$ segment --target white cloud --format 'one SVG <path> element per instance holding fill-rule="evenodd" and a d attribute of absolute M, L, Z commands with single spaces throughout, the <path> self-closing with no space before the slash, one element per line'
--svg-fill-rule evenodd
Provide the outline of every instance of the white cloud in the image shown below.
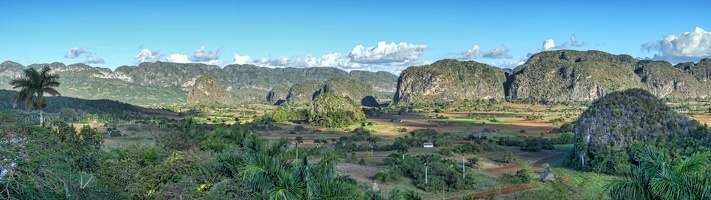
<path fill-rule="evenodd" d="M 88 49 L 84 48 L 74 47 L 76 48 L 72 48 L 65 54 L 65 58 L 74 58 L 78 57 L 83 54 L 85 54 L 90 55 L 91 53 Z"/>
<path fill-rule="evenodd" d="M 577 39 L 576 35 L 574 34 L 570 36 L 570 46 L 573 47 L 581 47 L 587 45 L 587 43 L 585 42 L 579 42 Z"/>
<path fill-rule="evenodd" d="M 511 59 L 512 57 L 512 55 L 510 53 L 508 48 L 504 45 L 500 46 L 502 47 L 495 48 L 490 50 L 482 55 L 482 57 L 486 58 L 497 59 Z"/>
<path fill-rule="evenodd" d="M 87 48 L 75 47 L 73 48 L 72 48 L 66 52 L 64 57 L 73 59 L 78 57 L 82 55 L 85 55 L 85 59 L 84 63 L 89 64 L 101 64 L 105 63 L 104 59 L 95 55 L 94 53 L 90 51 Z"/>
<path fill-rule="evenodd" d="M 302 67 L 331 67 L 340 68 L 346 70 L 366 68 L 370 65 L 353 62 L 349 59 L 343 56 L 342 53 L 335 52 L 333 53 L 325 54 L 318 58 L 309 55 L 304 58 L 296 61 L 298 62 L 296 63 L 303 62 L 303 64 L 296 64 Z"/>
<path fill-rule="evenodd" d="M 678 35 L 669 35 L 656 42 L 649 42 L 641 45 L 642 50 L 650 51 L 655 50 L 661 53 L 654 55 L 655 59 L 663 59 L 674 63 L 678 62 L 697 61 L 702 58 L 711 57 L 711 33 L 697 26 L 693 32 L 688 32 Z"/>
<path fill-rule="evenodd" d="M 259 59 L 249 62 L 249 63 L 254 65 L 273 68 L 290 67 L 330 67 L 339 68 L 347 71 L 355 69 L 363 69 L 369 67 L 370 65 L 351 62 L 348 58 L 344 57 L 342 53 L 335 52 L 335 53 L 324 54 L 320 57 L 316 57 L 309 55 L 302 57 L 289 58 L 285 57 L 265 58 Z M 239 56 L 239 59 L 249 58 L 249 56 Z M 238 59 L 238 55 L 236 55 L 235 60 L 236 62 Z M 241 60 L 241 62 L 245 60 Z"/>
<path fill-rule="evenodd" d="M 221 54 L 221 49 L 219 48 L 214 51 L 205 49 L 202 45 L 199 49 L 195 50 L 191 60 L 195 62 L 206 63 L 212 63 L 219 62 L 219 58 Z"/>
<path fill-rule="evenodd" d="M 553 39 L 548 39 L 543 42 L 543 48 L 542 46 L 543 51 L 554 50 L 556 48 L 555 43 Z"/>
<path fill-rule="evenodd" d="M 466 51 L 460 53 L 456 58 L 462 60 L 471 60 L 479 58 L 481 51 L 479 46 L 478 45 L 474 45 L 472 48 Z"/>
<path fill-rule="evenodd" d="M 265 58 L 254 60 L 254 65 L 272 68 L 276 68 L 289 67 L 290 65 L 290 60 L 286 57 L 279 57 L 275 58 Z"/>
<path fill-rule="evenodd" d="M 103 58 L 90 56 L 85 60 L 86 65 L 87 64 L 104 64 L 105 62 Z"/>
<path fill-rule="evenodd" d="M 149 62 L 155 62 L 159 60 L 161 56 L 164 56 L 159 52 L 161 51 L 151 51 L 147 49 L 144 49 L 136 55 L 134 56 L 134 60 L 138 62 L 138 63 Z"/>
<path fill-rule="evenodd" d="M 577 40 L 577 36 L 574 34 L 570 36 L 570 46 L 568 42 L 564 42 L 563 44 L 557 45 L 556 45 L 554 40 L 552 39 L 546 39 L 543 43 L 542 47 L 542 51 L 556 50 L 572 48 L 573 47 L 581 47 L 587 45 L 587 43 L 585 42 L 581 42 Z"/>
<path fill-rule="evenodd" d="M 492 66 L 496 66 L 501 68 L 505 68 L 512 69 L 520 65 L 521 65 L 525 64 L 525 60 L 521 59 L 523 60 L 512 61 L 508 61 L 496 62 L 491 63 Z"/>
<path fill-rule="evenodd" d="M 397 44 L 393 42 L 389 43 L 382 41 L 375 46 L 365 48 L 363 45 L 357 45 L 347 56 L 351 62 L 362 64 L 371 64 L 394 65 L 405 65 L 410 63 L 419 59 L 422 53 L 427 49 L 427 45 L 420 45 L 410 44 L 403 42 Z"/>
<path fill-rule="evenodd" d="M 253 62 L 251 58 L 251 57 L 246 55 L 242 56 L 238 54 L 235 54 L 234 57 L 234 64 L 241 64 L 239 65 L 247 64 L 252 64 Z"/>
<path fill-rule="evenodd" d="M 696 27 L 693 32 L 686 32 L 681 35 L 669 35 L 660 41 L 660 48 L 662 52 L 665 56 L 686 57 L 706 57 L 711 56 L 711 32 L 707 32 L 699 27 Z"/>
<path fill-rule="evenodd" d="M 179 54 L 172 54 L 168 56 L 164 59 L 168 62 L 179 63 L 188 63 L 192 62 L 188 59 L 187 55 Z"/>

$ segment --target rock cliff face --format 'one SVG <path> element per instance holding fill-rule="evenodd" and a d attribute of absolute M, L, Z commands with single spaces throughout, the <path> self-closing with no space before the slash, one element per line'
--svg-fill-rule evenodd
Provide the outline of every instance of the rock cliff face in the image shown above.
<path fill-rule="evenodd" d="M 203 75 L 196 79 L 194 84 L 188 94 L 186 104 L 189 105 L 207 105 L 226 104 L 229 98 L 226 93 L 224 89 L 219 86 L 214 79 L 214 78 L 208 75 Z"/>
<path fill-rule="evenodd" d="M 599 51 L 584 51 L 562 50 L 559 51 L 546 51 L 533 55 L 525 64 L 518 67 L 511 72 L 506 90 L 509 97 L 514 100 L 525 100 L 557 102 L 574 101 L 592 101 L 612 92 L 633 88 L 641 88 L 649 91 L 659 98 L 692 98 L 709 96 L 709 84 L 702 82 L 707 79 L 707 71 L 711 72 L 704 61 L 697 66 L 692 63 L 680 64 L 673 66 L 669 62 L 661 61 L 637 60 L 627 55 L 614 55 Z"/>
<path fill-rule="evenodd" d="M 285 84 L 279 84 L 281 85 L 274 86 L 267 94 L 266 98 L 267 102 L 271 104 L 278 105 L 286 101 L 289 91 L 290 86 Z"/>
<path fill-rule="evenodd" d="M 440 102 L 457 101 L 465 99 L 504 99 L 505 95 L 504 90 L 504 85 L 506 78 L 503 70 L 499 68 L 471 61 L 459 61 L 448 59 L 438 61 L 429 65 L 414 67 L 409 67 L 402 72 L 398 81 L 397 90 L 393 99 L 393 104 L 404 104 L 415 103 L 430 104 Z"/>

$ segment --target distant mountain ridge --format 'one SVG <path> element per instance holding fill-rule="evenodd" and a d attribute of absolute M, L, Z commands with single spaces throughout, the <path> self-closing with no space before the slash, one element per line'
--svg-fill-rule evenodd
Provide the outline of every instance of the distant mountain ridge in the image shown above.
<path fill-rule="evenodd" d="M 615 55 L 600 51 L 557 50 L 540 52 L 530 57 L 526 63 L 511 70 L 503 69 L 473 61 L 441 60 L 428 65 L 409 67 L 398 76 L 385 72 L 352 71 L 348 72 L 335 68 L 324 67 L 302 68 L 269 68 L 250 65 L 229 65 L 222 68 L 212 65 L 191 63 L 185 64 L 162 62 L 142 63 L 137 66 L 121 66 L 114 70 L 79 64 L 66 65 L 62 63 L 34 64 L 27 67 L 39 67 L 48 65 L 62 77 L 59 91 L 65 96 L 87 99 L 109 99 L 137 105 L 184 105 L 189 91 L 199 77 L 205 75 L 214 77 L 214 82 L 228 93 L 236 103 L 246 103 L 267 102 L 273 104 L 279 101 L 285 101 L 291 104 L 306 104 L 314 98 L 314 92 L 318 92 L 327 81 L 335 77 L 342 77 L 361 81 L 370 86 L 376 99 L 393 98 L 393 104 L 406 104 L 417 103 L 426 104 L 479 99 L 505 99 L 530 102 L 555 102 L 592 101 L 612 92 L 635 88 L 644 89 L 658 97 L 682 99 L 711 97 L 711 58 L 706 58 L 697 63 L 690 62 L 673 65 L 665 61 L 638 60 L 628 55 Z M 0 63 L 0 81 L 7 83 L 14 78 L 20 77 L 25 66 L 11 61 Z M 357 84 L 344 84 L 337 91 L 344 92 Z M 0 89 L 11 89 L 9 84 L 0 84 Z M 363 95 L 347 94 L 353 98 Z"/>
<path fill-rule="evenodd" d="M 362 80 L 374 86 L 375 91 L 393 95 L 397 76 L 386 72 L 379 72 L 355 71 L 347 72 L 336 68 L 324 67 L 302 68 L 269 68 L 250 65 L 228 65 L 223 68 L 212 65 L 189 63 L 160 62 L 142 63 L 137 66 L 121 66 L 112 71 L 106 68 L 94 67 L 83 64 L 75 64 L 67 65 L 57 62 L 46 64 L 33 64 L 26 67 L 39 67 L 48 65 L 61 76 L 59 90 L 64 96 L 68 96 L 86 99 L 109 99 L 139 105 L 158 105 L 175 104 L 180 105 L 185 104 L 188 92 L 199 76 L 208 75 L 214 77 L 216 83 L 224 88 L 224 90 L 238 96 L 239 102 L 266 102 L 266 96 L 271 89 L 278 85 L 291 85 L 308 80 L 324 81 L 337 76 L 350 77 Z M 10 61 L 0 62 L 0 81 L 7 83 L 12 79 L 22 76 L 23 65 Z M 9 84 L 0 84 L 0 89 L 11 89 Z"/>

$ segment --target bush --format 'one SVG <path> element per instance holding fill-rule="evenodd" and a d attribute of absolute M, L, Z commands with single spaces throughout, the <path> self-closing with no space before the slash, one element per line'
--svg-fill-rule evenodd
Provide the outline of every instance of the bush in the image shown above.
<path fill-rule="evenodd" d="M 364 159 L 362 158 L 361 158 L 358 163 L 360 165 L 366 165 L 366 163 Z"/>
<path fill-rule="evenodd" d="M 299 132 L 303 132 L 308 130 L 303 126 L 299 125 L 299 126 L 294 127 L 294 131 Z"/>
<path fill-rule="evenodd" d="M 469 167 L 476 168 L 478 167 L 478 163 L 479 159 L 476 157 L 471 157 L 467 159 L 467 164 Z"/>
<path fill-rule="evenodd" d="M 526 183 L 530 182 L 531 178 L 529 171 L 527 169 L 524 169 L 517 171 L 515 175 L 521 182 L 522 183 Z"/>
<path fill-rule="evenodd" d="M 448 148 L 443 148 L 440 150 L 440 154 L 443 156 L 449 156 L 453 155 L 452 149 Z"/>

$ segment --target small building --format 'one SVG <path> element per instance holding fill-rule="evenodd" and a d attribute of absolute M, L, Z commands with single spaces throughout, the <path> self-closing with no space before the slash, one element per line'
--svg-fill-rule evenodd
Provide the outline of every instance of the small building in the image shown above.
<path fill-rule="evenodd" d="M 428 142 L 424 142 L 423 145 L 424 148 L 430 148 L 434 147 L 434 144 L 432 142 L 426 141 Z"/>

